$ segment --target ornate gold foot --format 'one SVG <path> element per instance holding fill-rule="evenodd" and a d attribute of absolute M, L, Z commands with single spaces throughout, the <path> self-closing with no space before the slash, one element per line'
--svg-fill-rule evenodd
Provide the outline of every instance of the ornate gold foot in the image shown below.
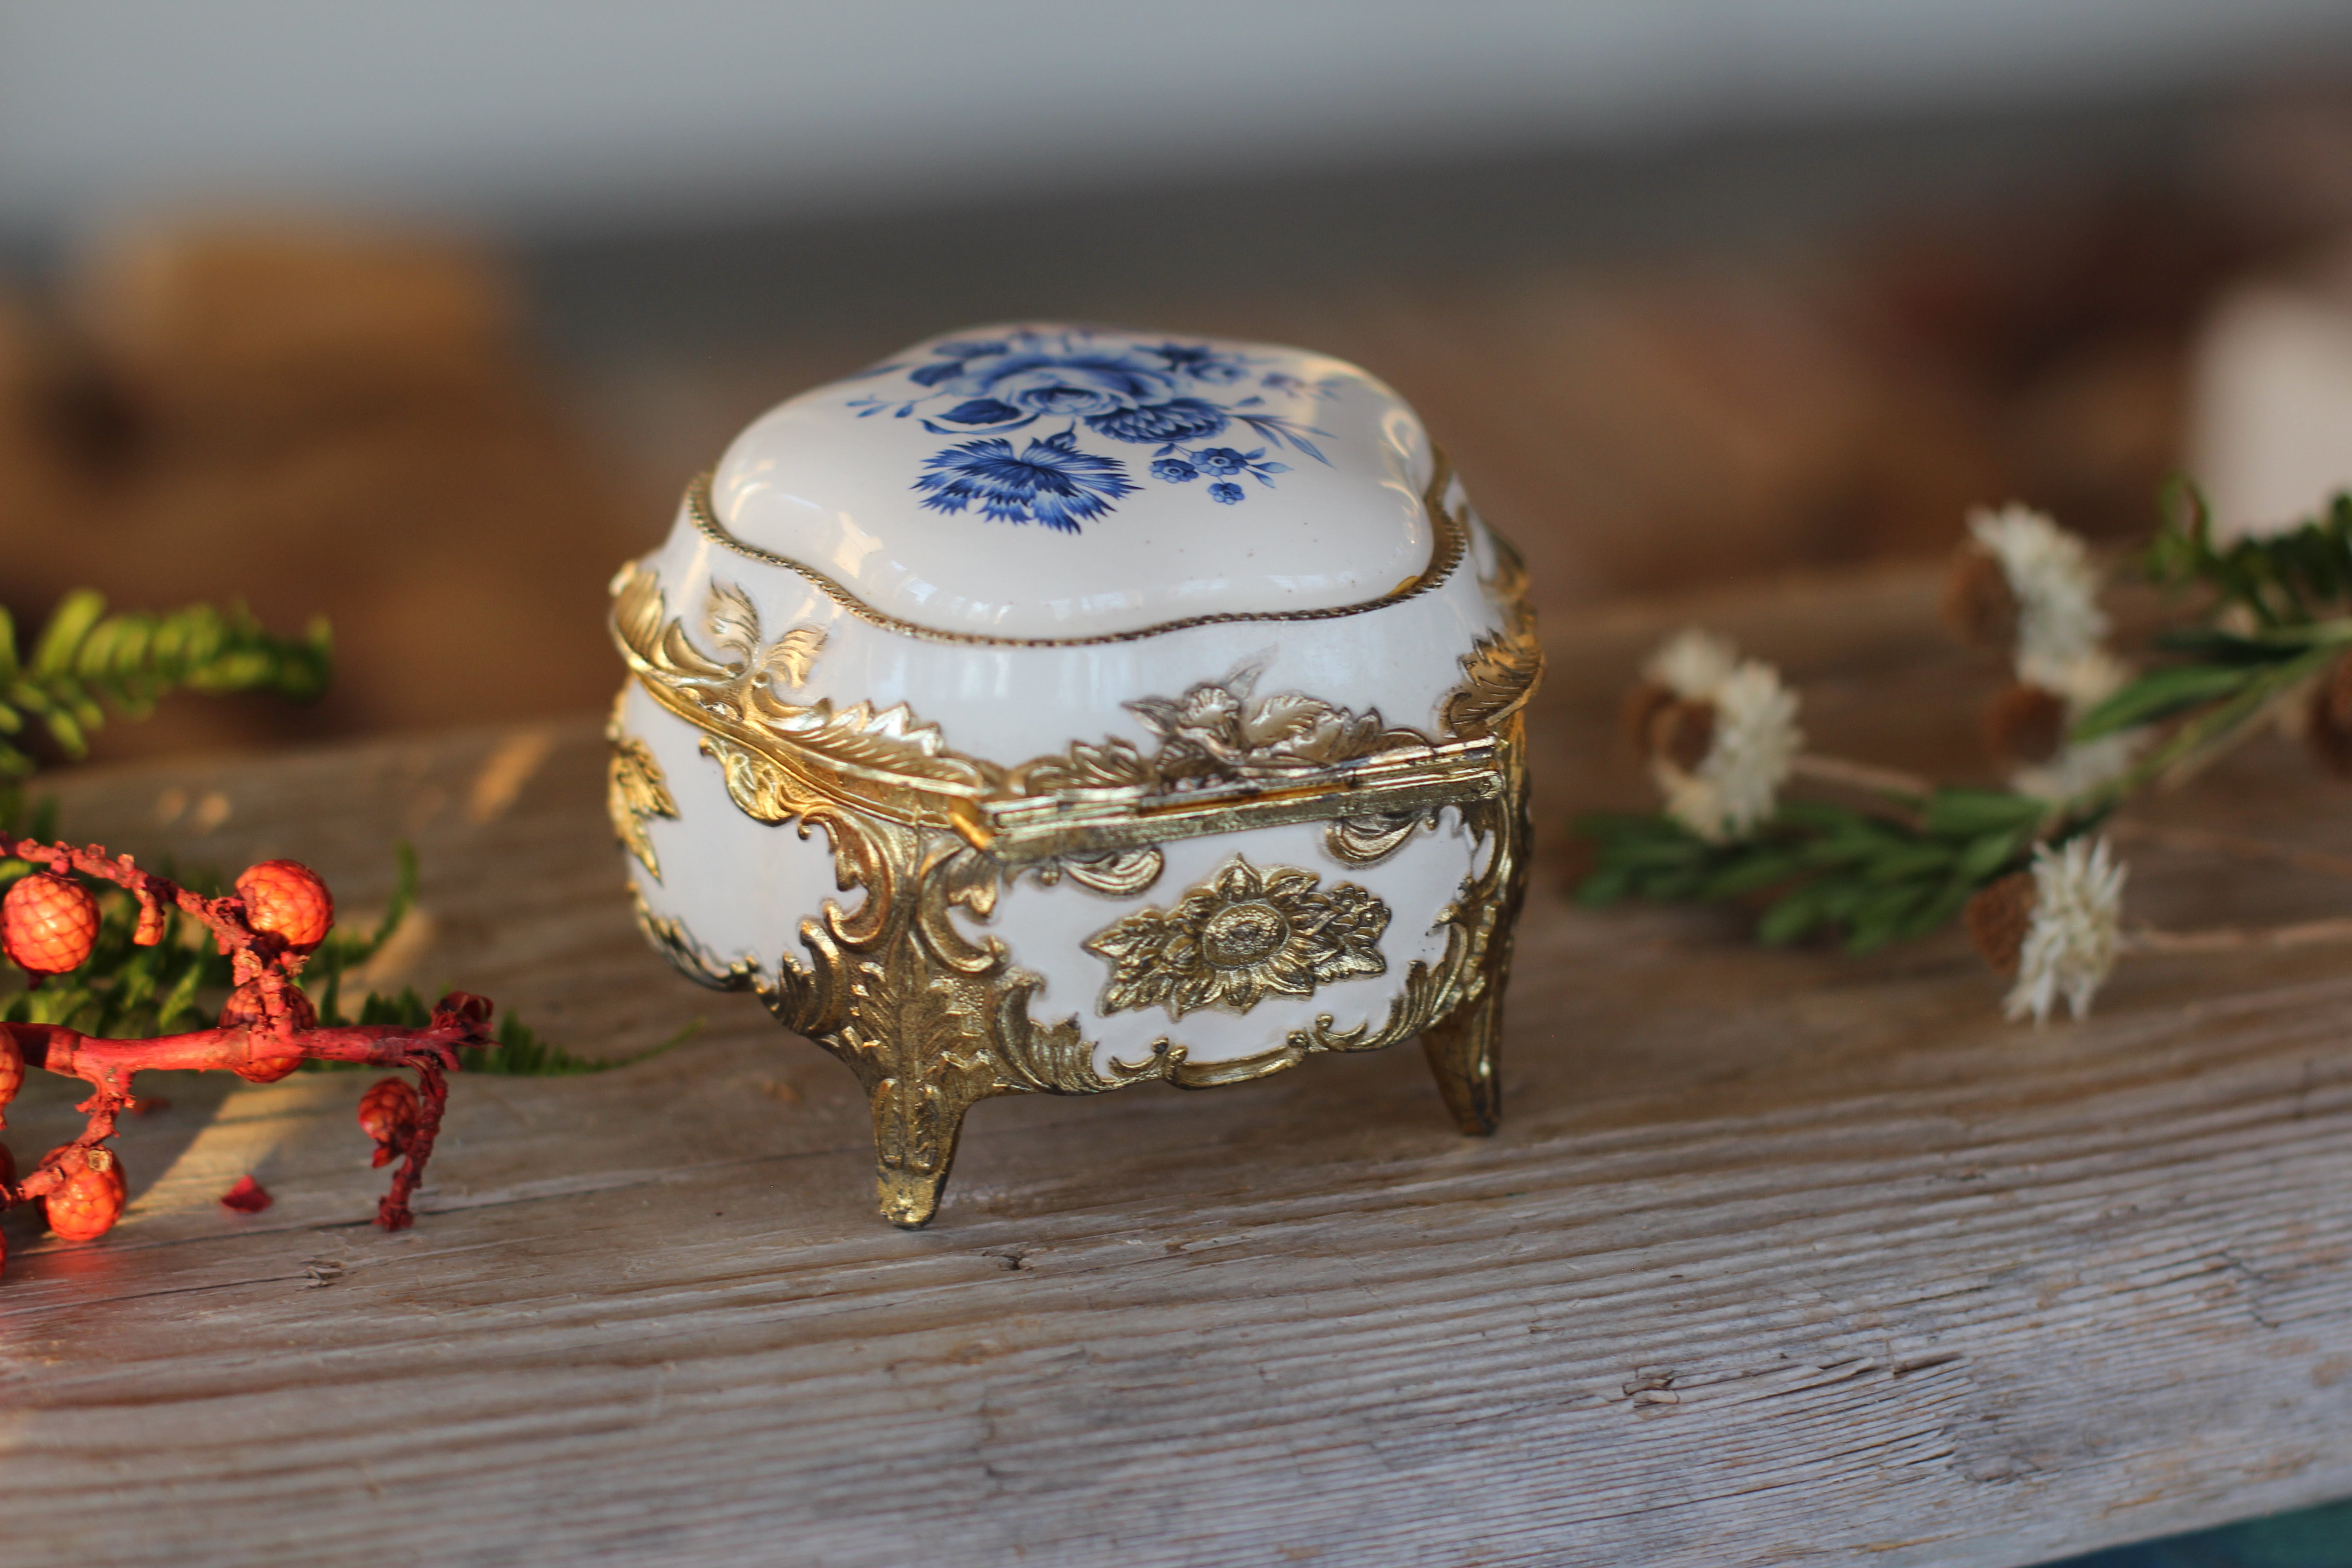
<path fill-rule="evenodd" d="M 1501 1119 L 1499 1060 L 1502 1031 L 1503 991 L 1500 975 L 1491 979 L 1479 996 L 1422 1032 L 1422 1045 L 1446 1105 L 1465 1135 L 1483 1136 L 1494 1133 Z"/>
<path fill-rule="evenodd" d="M 977 1096 L 957 1092 L 966 1087 L 951 1079 L 908 1082 L 892 1077 L 874 1084 L 870 1096 L 877 1138 L 878 1197 L 883 1218 L 902 1228 L 920 1228 L 934 1216 L 952 1162 L 964 1114 Z"/>
<path fill-rule="evenodd" d="M 877 1172 L 880 1214 L 887 1222 L 903 1229 L 920 1229 L 935 1215 L 946 1177 L 945 1170 L 920 1173 L 884 1166 Z"/>

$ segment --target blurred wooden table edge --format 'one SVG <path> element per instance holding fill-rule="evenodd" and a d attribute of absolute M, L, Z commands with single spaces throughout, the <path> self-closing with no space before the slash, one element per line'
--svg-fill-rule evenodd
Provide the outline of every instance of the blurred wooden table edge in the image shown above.
<path fill-rule="evenodd" d="M 975 1112 L 940 1220 L 905 1235 L 873 1219 L 867 1126 L 848 1073 L 759 1012 L 673 978 L 632 931 L 603 813 L 602 741 L 589 721 L 85 773 L 57 783 L 70 835 L 229 871 L 265 854 L 310 859 L 359 913 L 388 889 L 395 837 L 423 856 L 425 931 L 388 978 L 483 991 L 574 1050 L 612 1055 L 704 1018 L 695 1039 L 651 1063 L 583 1079 L 461 1079 L 416 1230 L 387 1237 L 365 1225 L 380 1182 L 350 1117 L 366 1075 L 304 1075 L 268 1088 L 186 1085 L 124 1137 L 134 1206 L 106 1242 L 62 1247 L 13 1221 L 0 1317 L 0 1452 L 20 1507 L 0 1536 L 0 1563 L 1257 1563 L 2015 1564 L 2352 1493 L 2352 974 L 2330 950 L 2133 962 L 2084 1025 L 2003 1026 L 1997 985 L 1954 937 L 1871 957 L 1756 951 L 1731 911 L 1578 910 L 1561 894 L 1559 821 L 1572 806 L 1642 795 L 1610 732 L 1617 690 L 1659 637 L 1696 618 L 1785 663 L 1818 738 L 1890 764 L 1966 767 L 1973 695 L 1990 674 L 1937 638 L 1930 571 L 1904 568 L 1557 618 L 1536 733 L 1547 855 L 1519 938 L 1500 1136 L 1459 1139 L 1410 1050 L 1327 1059 L 1238 1089 L 991 1101 Z M 2134 912 L 2170 924 L 2326 913 L 2347 889 L 2302 872 L 2136 853 Z M 2333 788 L 2265 745 L 2155 811 L 2332 849 L 2351 837 Z M 35 1089 L 11 1109 L 10 1142 L 28 1156 L 72 1123 L 63 1087 Z M 261 1216 L 229 1215 L 215 1199 L 248 1171 L 278 1195 Z"/>

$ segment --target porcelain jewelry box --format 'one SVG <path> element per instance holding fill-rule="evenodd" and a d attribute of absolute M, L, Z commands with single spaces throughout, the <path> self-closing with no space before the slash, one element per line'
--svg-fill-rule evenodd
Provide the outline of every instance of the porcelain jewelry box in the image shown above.
<path fill-rule="evenodd" d="M 1527 854 L 1523 710 L 1541 669 L 1518 559 L 1479 519 L 1412 411 L 1379 381 L 1347 363 L 1288 348 L 1054 323 L 982 328 L 921 343 L 856 377 L 798 395 L 758 419 L 688 490 L 667 542 L 615 577 L 612 628 L 630 670 L 612 719 L 611 803 L 647 939 L 694 980 L 756 993 L 784 1026 L 824 1046 L 856 1071 L 872 1103 L 883 1215 L 905 1226 L 931 1218 L 969 1107 L 998 1093 L 1092 1093 L 1158 1079 L 1190 1089 L 1257 1079 L 1326 1051 L 1370 1050 L 1420 1037 L 1448 1106 L 1465 1132 L 1495 1128 L 1501 1001 Z"/>

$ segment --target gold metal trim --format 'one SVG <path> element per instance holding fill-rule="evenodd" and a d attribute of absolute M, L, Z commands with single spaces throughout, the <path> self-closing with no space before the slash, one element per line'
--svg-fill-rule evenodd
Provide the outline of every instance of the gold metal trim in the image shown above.
<path fill-rule="evenodd" d="M 658 702 L 700 730 L 735 804 L 754 819 L 826 834 L 840 889 L 863 894 L 853 909 L 831 900 L 797 933 L 807 962 L 785 951 L 771 976 L 749 958 L 720 962 L 677 921 L 637 908 L 647 939 L 699 984 L 754 990 L 779 1021 L 840 1057 L 866 1087 L 875 1122 L 880 1207 L 893 1224 L 919 1226 L 934 1215 L 966 1111 L 998 1093 L 1092 1093 L 1153 1079 L 1193 1089 L 1265 1077 L 1318 1052 L 1377 1049 L 1419 1035 L 1446 1102 L 1465 1132 L 1491 1132 L 1499 1119 L 1498 1048 L 1512 923 L 1526 884 L 1528 834 L 1524 707 L 1542 669 L 1518 559 L 1506 548 L 1486 591 L 1510 607 L 1508 623 L 1460 658 L 1465 679 L 1442 703 L 1435 738 L 1297 693 L 1257 694 L 1250 669 L 1130 705 L 1160 742 L 1151 754 L 1115 738 L 1007 768 L 952 751 L 941 731 L 906 709 L 787 702 L 775 685 L 803 682 L 823 640 L 806 626 L 766 642 L 749 597 L 715 586 L 704 629 L 724 658 L 705 656 L 667 613 L 653 575 L 633 566 L 616 581 L 613 627 L 635 679 Z M 1350 865 L 1382 859 L 1448 803 L 1486 859 L 1438 917 L 1445 945 L 1436 962 L 1411 962 L 1381 1019 L 1343 1027 L 1326 1013 L 1257 1057 L 1192 1064 L 1183 1044 L 1161 1037 L 1142 1062 L 1097 1061 L 1076 1016 L 1043 1023 L 1030 1010 L 1043 979 L 1014 965 L 1002 938 L 967 938 L 955 914 L 986 925 L 1003 885 L 1022 874 L 1132 898 L 1161 873 L 1160 841 L 1287 821 L 1325 820 L 1331 851 Z"/>
<path fill-rule="evenodd" d="M 1465 521 L 1444 504 L 1454 473 L 1444 450 L 1433 447 L 1433 476 L 1423 496 L 1433 537 L 1431 559 L 1422 573 L 1381 596 L 1352 605 L 1312 610 L 1217 613 L 1182 618 L 1122 632 L 1064 638 L 1014 638 L 943 630 L 902 620 L 876 608 L 835 578 L 797 559 L 751 544 L 730 532 L 717 517 L 710 492 L 714 474 L 706 470 L 690 480 L 684 499 L 689 517 L 703 537 L 747 559 L 791 571 L 818 588 L 846 612 L 882 629 L 916 638 L 970 646 L 1005 647 L 1077 647 L 1134 641 L 1202 626 L 1244 622 L 1305 622 L 1345 617 L 1382 608 L 1423 595 L 1444 584 L 1465 557 L 1469 540 Z"/>
<path fill-rule="evenodd" d="M 1391 816 L 1489 798 L 1499 785 L 1491 715 L 1515 712 L 1525 689 L 1469 704 L 1463 711 L 1479 722 L 1443 741 L 1294 692 L 1256 695 L 1253 668 L 1195 685 L 1178 699 L 1145 698 L 1129 705 L 1160 739 L 1151 754 L 1118 737 L 1008 768 L 950 750 L 942 732 L 902 704 L 877 712 L 864 701 L 838 710 L 826 700 L 794 704 L 776 694 L 775 677 L 804 680 L 817 644 L 805 626 L 765 643 L 756 607 L 729 584 L 713 583 L 704 626 L 723 657 L 705 656 L 668 611 L 655 575 L 633 563 L 616 579 L 613 632 L 632 671 L 655 700 L 705 732 L 704 749 L 720 762 L 736 801 L 753 813 L 761 789 L 828 799 L 910 826 L 946 829 L 1008 865 L 1100 857 L 1176 840 L 1297 822 Z M 1481 654 L 1464 659 L 1473 682 L 1447 698 L 1451 707 L 1479 688 Z M 1509 666 L 1531 683 L 1540 655 L 1528 652 Z"/>

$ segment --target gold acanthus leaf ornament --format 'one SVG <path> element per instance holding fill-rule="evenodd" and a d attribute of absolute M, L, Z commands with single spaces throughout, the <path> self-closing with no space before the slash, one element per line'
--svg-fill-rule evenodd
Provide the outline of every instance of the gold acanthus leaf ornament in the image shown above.
<path fill-rule="evenodd" d="M 1246 781 L 1265 781 L 1317 772 L 1369 757 L 1402 752 L 1431 752 L 1431 742 L 1412 731 L 1388 727 L 1376 709 L 1360 714 L 1298 691 L 1255 695 L 1255 686 L 1265 667 L 1260 661 L 1244 665 L 1219 680 L 1196 683 L 1177 699 L 1146 697 L 1124 704 L 1161 742 L 1150 764 L 1159 787 L 1180 790 Z"/>
<path fill-rule="evenodd" d="M 1207 882 L 1190 890 L 1171 909 L 1145 908 L 1115 922 L 1082 944 L 1111 963 L 1112 974 L 1099 999 L 1104 1014 L 1158 1006 L 1178 1020 L 1202 1007 L 1244 1015 L 1268 995 L 1307 996 L 1337 981 L 1383 974 L 1388 966 L 1377 945 L 1391 917 L 1387 906 L 1361 887 L 1343 883 L 1324 891 L 1315 872 L 1280 866 L 1262 871 L 1236 855 Z"/>
<path fill-rule="evenodd" d="M 619 841 L 657 882 L 661 879 L 658 862 L 646 828 L 646 818 L 656 816 L 676 819 L 679 815 L 660 765 L 645 742 L 626 732 L 622 726 L 622 701 L 616 700 L 605 731 L 610 750 L 607 797 L 608 817 Z"/>
<path fill-rule="evenodd" d="M 1490 599 L 1506 606 L 1508 619 L 1503 629 L 1481 635 L 1458 662 L 1467 679 L 1445 698 L 1440 718 L 1448 734 L 1465 736 L 1492 733 L 1529 700 L 1542 672 L 1542 654 L 1535 631 L 1535 615 L 1527 596 L 1528 575 L 1523 560 L 1507 541 L 1490 535 L 1496 562 L 1495 572 L 1482 582 Z"/>

